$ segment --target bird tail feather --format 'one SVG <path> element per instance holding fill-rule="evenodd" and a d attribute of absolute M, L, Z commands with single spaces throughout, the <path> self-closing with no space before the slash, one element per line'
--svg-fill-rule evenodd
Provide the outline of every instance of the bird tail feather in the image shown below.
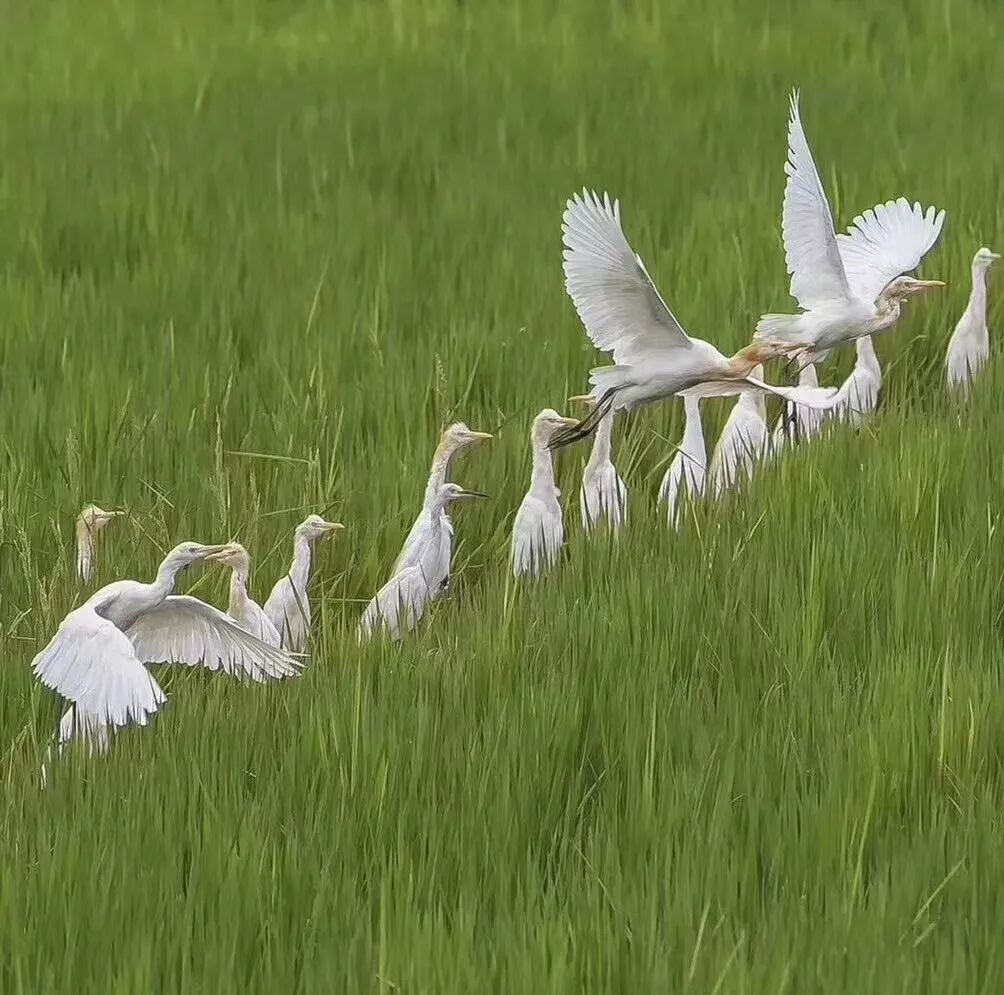
<path fill-rule="evenodd" d="M 796 314 L 787 314 L 769 313 L 761 316 L 756 326 L 755 340 L 791 344 L 797 343 L 802 336 L 802 315 Z"/>
<path fill-rule="evenodd" d="M 593 396 L 597 401 L 602 398 L 611 390 L 619 390 L 629 385 L 629 367 L 614 365 L 594 368 L 590 373 L 590 383 L 593 388 Z"/>

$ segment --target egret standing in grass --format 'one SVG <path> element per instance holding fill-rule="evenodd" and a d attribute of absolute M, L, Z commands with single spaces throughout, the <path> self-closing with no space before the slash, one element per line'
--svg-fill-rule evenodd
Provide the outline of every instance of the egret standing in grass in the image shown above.
<path fill-rule="evenodd" d="M 105 511 L 93 504 L 88 504 L 81 511 L 76 522 L 77 567 L 78 577 L 82 583 L 89 583 L 93 574 L 96 555 L 96 545 L 99 534 L 112 519 L 125 515 L 125 511 Z"/>
<path fill-rule="evenodd" d="M 683 395 L 685 411 L 685 426 L 682 440 L 664 476 L 660 487 L 659 502 L 666 501 L 668 520 L 674 527 L 678 526 L 684 499 L 696 500 L 702 496 L 706 481 L 707 455 L 700 410 L 700 391 L 685 391 Z"/>
<path fill-rule="evenodd" d="M 882 382 L 882 372 L 871 336 L 864 336 L 856 339 L 857 360 L 851 373 L 840 387 L 833 411 L 833 416 L 838 419 L 848 421 L 856 427 L 860 427 L 868 415 L 875 411 L 878 405 Z"/>
<path fill-rule="evenodd" d="M 295 653 L 302 653 L 305 649 L 311 626 L 311 612 L 308 594 L 311 577 L 311 563 L 314 544 L 319 539 L 333 532 L 343 530 L 344 526 L 340 523 L 327 521 L 315 514 L 311 514 L 295 529 L 293 559 L 288 573 L 277 581 L 264 605 L 264 611 L 280 634 L 283 647 Z"/>
<path fill-rule="evenodd" d="M 818 390 L 809 394 L 797 387 L 775 387 L 750 376 L 756 366 L 793 350 L 784 344 L 751 344 L 730 358 L 706 341 L 689 337 L 660 295 L 641 260 L 628 243 L 621 226 L 619 203 L 585 190 L 568 201 L 563 220 L 565 286 L 591 341 L 599 349 L 612 354 L 615 365 L 596 368 L 589 375 L 595 407 L 582 421 L 553 435 L 551 449 L 559 448 L 591 434 L 609 410 L 632 410 L 700 384 L 709 388 L 703 396 L 712 396 L 716 385 L 729 394 L 747 391 L 767 391 L 817 407 L 826 407 L 835 391 Z"/>
<path fill-rule="evenodd" d="M 532 457 L 531 484 L 516 514 L 512 535 L 511 549 L 513 573 L 517 578 L 528 574 L 534 576 L 555 564 L 564 542 L 563 516 L 560 500 L 560 492 L 556 485 L 551 447 L 555 434 L 579 423 L 577 419 L 562 416 L 552 409 L 545 409 L 535 417 L 530 434 Z"/>
<path fill-rule="evenodd" d="M 710 467 L 710 479 L 713 491 L 717 495 L 739 483 L 741 474 L 752 477 L 756 465 L 766 454 L 769 448 L 769 432 L 766 419 L 765 399 L 761 392 L 741 394 L 732 409 L 713 452 Z M 762 376 L 762 371 L 756 371 L 755 376 Z"/>
<path fill-rule="evenodd" d="M 776 424 L 772 440 L 774 448 L 779 451 L 787 443 L 807 439 L 819 432 L 826 415 L 826 412 L 785 401 L 783 411 Z M 815 364 L 807 363 L 799 371 L 798 382 L 801 387 L 814 388 L 819 386 Z"/>
<path fill-rule="evenodd" d="M 989 269 L 1001 256 L 985 247 L 980 247 L 972 261 L 972 290 L 967 306 L 956 326 L 948 347 L 945 363 L 949 390 L 959 390 L 963 393 L 968 392 L 973 378 L 986 362 L 989 355 L 989 337 L 986 319 L 986 275 Z"/>
<path fill-rule="evenodd" d="M 911 297 L 944 285 L 941 281 L 915 279 L 904 274 L 915 269 L 938 239 L 944 222 L 944 212 L 909 204 L 904 198 L 883 203 L 855 218 L 847 233 L 836 235 L 831 211 L 811 154 L 799 114 L 797 90 L 791 94 L 788 133 L 787 181 L 782 212 L 782 229 L 787 269 L 791 277 L 790 292 L 803 310 L 801 314 L 764 314 L 758 322 L 754 342 L 801 353 L 804 361 L 814 362 L 823 359 L 830 349 L 860 337 L 889 329 L 899 320 L 902 304 Z"/>
<path fill-rule="evenodd" d="M 615 412 L 611 411 L 598 424 L 589 459 L 583 473 L 580 495 L 580 508 L 583 526 L 588 535 L 594 527 L 607 522 L 615 533 L 625 523 L 627 514 L 627 489 L 613 464 L 611 456 L 611 438 Z M 592 404 L 590 395 L 572 397 L 570 401 L 580 401 Z"/>
<path fill-rule="evenodd" d="M 251 562 L 250 555 L 245 547 L 239 543 L 228 543 L 217 553 L 209 555 L 206 559 L 231 568 L 231 576 L 227 614 L 245 629 L 268 645 L 275 647 L 281 646 L 280 632 L 259 604 L 253 600 L 249 590 L 250 582 Z"/>

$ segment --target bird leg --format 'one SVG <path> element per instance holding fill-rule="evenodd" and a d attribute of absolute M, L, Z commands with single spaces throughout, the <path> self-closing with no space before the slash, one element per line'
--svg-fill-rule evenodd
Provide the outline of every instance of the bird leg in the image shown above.
<path fill-rule="evenodd" d="M 548 447 L 552 452 L 588 437 L 595 432 L 599 424 L 611 409 L 616 394 L 620 388 L 609 388 L 587 415 L 575 425 L 555 433 L 548 443 Z"/>

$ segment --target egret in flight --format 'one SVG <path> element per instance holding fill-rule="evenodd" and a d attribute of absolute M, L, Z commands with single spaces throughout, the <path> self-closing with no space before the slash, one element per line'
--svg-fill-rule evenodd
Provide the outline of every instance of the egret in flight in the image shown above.
<path fill-rule="evenodd" d="M 534 576 L 555 564 L 564 542 L 563 518 L 559 491 L 555 482 L 552 451 L 554 434 L 579 424 L 577 419 L 562 416 L 552 409 L 544 409 L 535 417 L 531 430 L 532 471 L 530 487 L 523 499 L 515 517 L 511 546 L 513 575 L 517 578 L 527 574 Z"/>
<path fill-rule="evenodd" d="M 359 625 L 358 638 L 360 642 L 382 627 L 396 639 L 401 638 L 402 630 L 411 631 L 421 618 L 429 602 L 436 597 L 439 588 L 434 586 L 435 579 L 449 576 L 453 529 L 445 509 L 454 501 L 468 499 L 485 499 L 487 494 L 466 489 L 457 483 L 448 482 L 439 486 L 413 530 L 414 541 L 404 567 L 392 576 L 366 607 Z M 446 560 L 441 559 L 446 550 Z M 444 532 L 450 533 L 444 540 Z"/>
<path fill-rule="evenodd" d="M 904 198 L 878 205 L 855 218 L 846 233 L 836 234 L 830 208 L 800 120 L 797 90 L 791 94 L 788 133 L 787 181 L 782 212 L 782 230 L 787 270 L 791 277 L 790 292 L 803 310 L 800 314 L 763 314 L 758 323 L 754 342 L 798 352 L 799 346 L 804 360 L 814 362 L 824 358 L 830 349 L 848 341 L 888 329 L 899 320 L 902 304 L 909 298 L 944 284 L 940 281 L 915 279 L 905 274 L 915 269 L 938 239 L 944 222 L 944 212 L 909 204 Z"/>
<path fill-rule="evenodd" d="M 76 523 L 77 566 L 78 577 L 82 583 L 89 583 L 93 574 L 96 552 L 96 544 L 99 533 L 115 518 L 125 515 L 125 511 L 105 511 L 93 504 L 88 504 L 81 510 Z"/>
<path fill-rule="evenodd" d="M 718 495 L 740 482 L 740 475 L 752 477 L 756 465 L 768 452 L 770 439 L 766 418 L 765 398 L 762 392 L 741 394 L 732 409 L 713 452 L 710 465 L 710 480 L 714 494 Z M 755 375 L 762 378 L 762 370 L 755 370 Z"/>
<path fill-rule="evenodd" d="M 102 587 L 64 619 L 49 644 L 33 659 L 32 670 L 40 682 L 66 699 L 71 707 L 60 722 L 59 749 L 76 738 L 101 751 L 108 745 L 110 730 L 131 725 L 145 725 L 167 698 L 145 665 L 158 662 L 179 663 L 246 677 L 256 681 L 297 676 L 301 665 L 282 651 L 260 641 L 219 610 L 194 597 L 173 595 L 177 578 L 183 570 L 220 552 L 224 546 L 185 542 L 175 547 L 164 559 L 152 584 L 123 580 Z"/>
<path fill-rule="evenodd" d="M 989 354 L 989 336 L 986 321 L 986 273 L 1000 256 L 986 247 L 980 247 L 972 261 L 972 289 L 968 304 L 956 326 L 949 344 L 945 362 L 949 390 L 961 389 L 963 393 L 968 391 L 972 379 L 985 363 Z"/>
<path fill-rule="evenodd" d="M 610 411 L 600 422 L 595 433 L 592 449 L 583 474 L 580 492 L 580 508 L 583 527 L 587 534 L 595 527 L 606 521 L 615 532 L 626 522 L 627 508 L 627 489 L 613 464 L 611 456 L 611 437 L 615 412 Z M 571 397 L 570 401 L 581 401 L 592 404 L 590 395 Z"/>
<path fill-rule="evenodd" d="M 280 632 L 259 604 L 253 600 L 249 590 L 251 566 L 250 556 L 246 548 L 239 543 L 228 543 L 217 553 L 209 555 L 207 559 L 231 568 L 231 576 L 227 614 L 246 630 L 270 646 L 277 647 L 281 645 Z"/>
<path fill-rule="evenodd" d="M 856 427 L 860 427 L 866 417 L 877 408 L 882 382 L 882 372 L 871 336 L 862 336 L 856 340 L 857 360 L 851 373 L 840 387 L 833 411 L 834 417 L 850 422 Z"/>
<path fill-rule="evenodd" d="M 707 456 L 700 411 L 700 392 L 686 391 L 683 393 L 685 412 L 685 425 L 683 438 L 664 476 L 660 487 L 659 502 L 666 501 L 669 523 L 677 528 L 684 500 L 688 497 L 693 501 L 698 499 L 704 492 L 706 480 Z"/>
<path fill-rule="evenodd" d="M 306 646 L 311 624 L 311 612 L 308 595 L 308 591 L 311 578 L 311 562 L 314 543 L 325 535 L 345 529 L 341 523 L 327 521 L 315 514 L 311 514 L 295 529 L 293 559 L 288 573 L 277 581 L 264 605 L 264 611 L 280 634 L 283 647 L 295 653 L 302 653 Z"/>
<path fill-rule="evenodd" d="M 786 443 L 807 439 L 818 433 L 826 417 L 826 412 L 785 401 L 783 411 L 776 424 L 772 440 L 774 448 L 779 451 Z M 814 388 L 819 386 L 815 364 L 807 363 L 799 371 L 798 382 L 801 387 Z"/>
<path fill-rule="evenodd" d="M 807 396 L 800 388 L 771 386 L 750 376 L 756 366 L 793 350 L 788 345 L 753 343 L 729 358 L 708 342 L 688 336 L 658 292 L 640 257 L 631 248 L 622 230 L 619 203 L 586 190 L 568 201 L 563 220 L 565 287 L 592 342 L 598 349 L 612 354 L 614 365 L 596 368 L 589 374 L 595 406 L 584 420 L 554 434 L 549 447 L 556 450 L 591 434 L 609 410 L 631 410 L 700 384 L 709 387 L 703 396 L 712 396 L 717 385 L 726 395 L 751 390 L 767 391 L 817 407 L 828 407 L 830 393 L 822 390 Z"/>

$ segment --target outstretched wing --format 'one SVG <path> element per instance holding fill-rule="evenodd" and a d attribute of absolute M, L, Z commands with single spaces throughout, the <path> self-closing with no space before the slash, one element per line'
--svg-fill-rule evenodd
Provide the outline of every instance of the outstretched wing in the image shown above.
<path fill-rule="evenodd" d="M 693 343 L 659 294 L 644 265 L 627 241 L 621 226 L 619 204 L 605 193 L 602 200 L 593 192 L 585 190 L 568 201 L 563 217 L 564 269 L 567 291 L 591 340 L 598 349 L 612 354 L 616 363 L 630 365 L 650 350 L 688 349 Z"/>
<path fill-rule="evenodd" d="M 295 676 L 301 671 L 302 664 L 278 648 L 269 646 L 241 627 L 228 616 L 214 607 L 191 596 L 169 596 L 157 607 L 143 613 L 125 632 L 138 658 L 145 662 L 181 663 L 191 666 L 203 666 L 210 670 L 248 677 L 256 681 Z"/>
<path fill-rule="evenodd" d="M 101 617 L 87 604 L 69 613 L 50 642 L 33 660 L 32 669 L 36 677 L 45 685 L 73 703 L 95 725 L 108 724 L 119 726 L 133 724 L 144 725 L 166 700 L 164 693 L 142 664 L 128 638 L 111 622 Z"/>
<path fill-rule="evenodd" d="M 791 277 L 790 292 L 803 309 L 809 310 L 826 303 L 846 299 L 850 296 L 848 282 L 837 245 L 832 214 L 801 123 L 797 90 L 791 93 L 788 132 L 788 157 L 784 167 L 787 179 L 782 211 L 782 231 L 787 269 Z"/>
<path fill-rule="evenodd" d="M 852 293 L 864 301 L 873 302 L 890 281 L 915 269 L 940 236 L 945 216 L 944 210 L 936 212 L 933 206 L 923 209 L 919 203 L 910 204 L 904 197 L 876 206 L 855 218 L 845 234 L 837 235 L 838 245 Z"/>

